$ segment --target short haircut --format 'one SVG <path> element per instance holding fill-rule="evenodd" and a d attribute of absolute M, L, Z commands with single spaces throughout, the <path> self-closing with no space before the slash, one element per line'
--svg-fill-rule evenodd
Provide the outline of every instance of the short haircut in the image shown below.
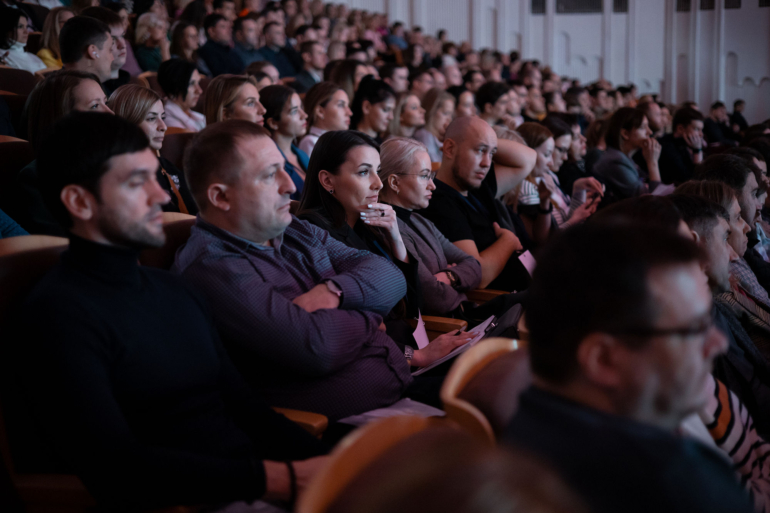
<path fill-rule="evenodd" d="M 432 76 L 429 70 L 427 69 L 418 69 L 409 74 L 408 81 L 409 79 L 410 89 L 414 82 L 418 80 L 423 76 L 427 74 L 427 75 Z"/>
<path fill-rule="evenodd" d="M 569 107 L 575 107 L 580 106 L 579 98 L 581 94 L 585 93 L 587 90 L 582 87 L 576 87 L 571 87 L 564 93 L 563 98 L 568 108 Z"/>
<path fill-rule="evenodd" d="M 553 134 L 554 139 L 567 135 L 572 135 L 572 130 L 570 125 L 557 117 L 548 115 L 544 118 L 541 123 Z"/>
<path fill-rule="evenodd" d="M 271 119 L 280 122 L 282 112 L 287 102 L 289 102 L 294 94 L 296 94 L 295 90 L 287 86 L 277 84 L 263 88 L 260 92 L 260 100 L 266 111 L 264 115 L 265 124 L 265 128 L 272 131 L 268 126 L 267 120 Z"/>
<path fill-rule="evenodd" d="M 397 69 L 406 69 L 406 65 L 395 63 L 385 63 L 379 70 L 379 74 L 382 80 L 387 78 L 392 79 L 394 74 Z"/>
<path fill-rule="evenodd" d="M 634 347 L 644 347 L 648 339 L 625 337 L 621 335 L 652 328 L 660 312 L 650 295 L 648 277 L 654 269 L 677 265 L 684 265 L 700 261 L 700 252 L 694 243 L 674 233 L 640 224 L 612 225 L 589 222 L 558 234 L 540 254 L 529 291 L 529 307 L 527 311 L 527 326 L 530 332 L 529 352 L 532 369 L 535 375 L 549 382 L 562 385 L 570 382 L 579 372 L 577 351 L 583 339 L 592 332 L 619 335 L 621 343 Z"/>
<path fill-rule="evenodd" d="M 690 180 L 678 186 L 674 191 L 674 195 L 684 194 L 702 197 L 721 206 L 728 213 L 736 196 L 734 190 L 725 183 L 713 180 Z"/>
<path fill-rule="evenodd" d="M 251 17 L 245 16 L 247 17 L 239 17 L 234 20 L 233 25 L 233 32 L 241 32 L 243 29 L 243 24 L 247 21 L 251 21 L 256 23 L 256 21 Z M 233 1 L 231 0 L 226 0 L 229 1 Z"/>
<path fill-rule="evenodd" d="M 608 148 L 620 149 L 620 136 L 621 130 L 632 130 L 640 127 L 645 117 L 644 113 L 634 108 L 628 107 L 624 107 L 617 110 L 610 119 L 605 138 L 605 141 Z"/>
<path fill-rule="evenodd" d="M 106 41 L 111 38 L 109 26 L 97 19 L 85 16 L 75 16 L 67 21 L 62 28 L 59 37 L 59 45 L 63 64 L 69 64 L 77 62 L 81 60 L 90 45 L 95 45 L 101 49 Z"/>
<path fill-rule="evenodd" d="M 228 21 L 222 14 L 213 13 L 206 16 L 203 23 L 204 32 L 208 35 L 208 30 L 216 25 L 219 21 Z"/>
<path fill-rule="evenodd" d="M 702 196 L 698 196 L 693 194 L 673 194 L 669 198 L 677 208 L 686 224 L 694 231 L 705 239 L 709 239 L 713 229 L 721 218 L 729 223 L 729 217 L 728 213 L 721 205 Z"/>
<path fill-rule="evenodd" d="M 571 127 L 580 126 L 580 122 L 578 114 L 574 113 L 558 112 L 552 112 L 547 115 L 545 119 L 554 118 L 558 119 L 562 121 Z"/>
<path fill-rule="evenodd" d="M 710 108 L 712 111 L 715 110 L 722 108 L 726 108 L 726 106 L 723 102 L 719 101 L 717 101 L 712 104 Z"/>
<path fill-rule="evenodd" d="M 753 149 L 762 154 L 762 158 L 765 162 L 770 163 L 770 137 L 757 137 L 749 142 L 747 146 L 752 149 Z"/>
<path fill-rule="evenodd" d="M 682 107 L 676 111 L 673 117 L 672 128 L 675 131 L 678 126 L 688 127 L 693 121 L 704 121 L 703 113 L 689 107 Z"/>
<path fill-rule="evenodd" d="M 316 84 L 309 89 L 305 95 L 303 103 L 304 109 L 308 117 L 308 127 L 312 127 L 315 122 L 315 108 L 320 105 L 324 109 L 334 94 L 343 88 L 332 82 L 325 81 Z"/>
<path fill-rule="evenodd" d="M 313 29 L 312 25 L 307 24 L 303 24 L 296 28 L 294 32 L 294 37 L 296 38 L 300 36 L 304 36 L 307 31 Z"/>
<path fill-rule="evenodd" d="M 459 102 L 459 99 L 462 94 L 469 91 L 464 85 L 460 85 L 456 86 L 452 86 L 450 87 L 445 90 L 455 98 L 455 100 Z"/>
<path fill-rule="evenodd" d="M 753 147 L 750 146 L 746 147 L 731 147 L 722 152 L 724 154 L 731 155 L 735 155 L 743 158 L 747 161 L 753 163 L 754 158 L 761 162 L 766 162 L 766 159 L 762 152 L 759 151 Z"/>
<path fill-rule="evenodd" d="M 734 155 L 729 155 L 719 154 L 710 156 L 701 163 L 696 166 L 694 173 L 694 178 L 701 180 L 714 180 L 722 182 L 726 184 L 738 193 L 746 184 L 748 176 L 752 171 L 745 161 L 739 157 Z"/>
<path fill-rule="evenodd" d="M 126 84 L 115 90 L 110 97 L 108 103 L 109 108 L 118 116 L 134 124 L 138 125 L 144 121 L 149 111 L 157 102 L 161 101 L 161 97 L 153 90 L 145 87 L 133 84 Z"/>
<path fill-rule="evenodd" d="M 100 7 L 89 7 L 81 11 L 80 15 L 93 18 L 103 22 L 109 27 L 118 27 L 122 28 L 122 21 L 119 15 L 111 10 L 104 7 Z"/>
<path fill-rule="evenodd" d="M 245 75 L 222 74 L 214 78 L 209 84 L 206 91 L 204 107 L 204 112 L 207 124 L 211 124 L 222 121 L 226 110 L 231 107 L 237 98 L 241 88 L 247 84 L 251 84 L 258 89 L 257 81 L 254 77 Z"/>
<path fill-rule="evenodd" d="M 185 150 L 183 167 L 187 184 L 199 210 L 204 211 L 208 206 L 207 193 L 208 186 L 216 181 L 231 185 L 237 183 L 241 169 L 244 164 L 243 159 L 237 146 L 240 141 L 252 138 L 270 137 L 269 132 L 263 127 L 249 121 L 241 120 L 228 120 L 209 125 L 197 134 Z"/>
<path fill-rule="evenodd" d="M 282 26 L 282 24 L 278 22 L 272 21 L 268 23 L 263 27 L 263 35 L 267 34 L 268 31 L 271 27 L 276 26 Z"/>
<path fill-rule="evenodd" d="M 473 81 L 474 74 L 483 74 L 481 71 L 477 70 L 470 70 L 463 75 L 463 84 L 470 83 Z"/>
<path fill-rule="evenodd" d="M 734 101 L 733 105 L 734 109 L 737 107 L 744 105 L 745 105 L 745 101 L 741 99 L 738 99 Z"/>
<path fill-rule="evenodd" d="M 499 82 L 491 82 L 491 81 L 483 84 L 476 93 L 475 100 L 476 105 L 480 113 L 484 114 L 484 108 L 486 104 L 494 105 L 498 100 L 509 92 L 510 88 L 505 83 Z"/>
<path fill-rule="evenodd" d="M 162 62 L 157 73 L 157 79 L 160 86 L 168 98 L 172 98 L 178 96 L 182 99 L 186 99 L 189 85 L 193 72 L 197 69 L 196 64 L 180 58 L 172 58 L 172 59 Z"/>
<path fill-rule="evenodd" d="M 299 51 L 300 55 L 305 54 L 312 54 L 313 48 L 316 45 L 321 45 L 321 43 L 317 41 L 304 41 L 300 46 L 300 47 Z"/>
<path fill-rule="evenodd" d="M 647 195 L 626 199 L 616 202 L 597 212 L 591 216 L 589 222 L 594 223 L 617 224 L 641 224 L 674 233 L 678 230 L 682 217 L 678 210 L 668 197 Z"/>
<path fill-rule="evenodd" d="M 101 178 L 109 169 L 110 158 L 124 154 L 141 152 L 149 147 L 149 142 L 145 134 L 138 126 L 112 114 L 87 112 L 76 112 L 55 122 L 41 144 L 44 149 L 37 158 L 38 186 L 49 210 L 64 227 L 72 226 L 72 219 L 60 199 L 61 190 L 66 186 L 73 184 L 82 186 L 99 198 L 99 183 Z"/>

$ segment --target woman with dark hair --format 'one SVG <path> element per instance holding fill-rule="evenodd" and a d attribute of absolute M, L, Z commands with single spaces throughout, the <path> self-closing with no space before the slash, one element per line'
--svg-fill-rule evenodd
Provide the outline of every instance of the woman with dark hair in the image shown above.
<path fill-rule="evenodd" d="M 630 107 L 623 107 L 615 112 L 610 119 L 605 138 L 607 149 L 595 166 L 594 173 L 608 186 L 603 204 L 607 204 L 623 199 L 654 191 L 660 184 L 661 180 L 658 162 L 661 150 L 660 144 L 651 137 L 652 133 L 647 119 L 643 112 Z M 642 151 L 649 173 L 647 177 L 641 176 L 639 169 L 631 157 L 638 150 Z"/>
<path fill-rule="evenodd" d="M 586 154 L 586 139 L 581 132 L 578 115 L 569 113 L 550 113 L 543 121 L 544 125 L 547 126 L 554 121 L 558 120 L 563 122 L 570 128 L 571 134 L 571 140 L 569 145 L 569 149 L 558 172 L 559 182 L 559 186 L 565 194 L 571 194 L 575 182 L 581 178 L 590 176 L 586 171 L 584 157 Z M 549 128 L 553 133 L 554 131 L 550 126 Z"/>
<path fill-rule="evenodd" d="M 201 77 L 194 63 L 177 58 L 165 61 L 159 66 L 157 78 L 159 85 L 166 95 L 166 124 L 170 127 L 176 127 L 195 132 L 202 130 L 206 125 L 206 120 L 203 114 L 193 111 L 202 93 L 200 83 Z"/>
<path fill-rule="evenodd" d="M 369 73 L 366 64 L 361 61 L 350 59 L 335 62 L 330 68 L 328 80 L 335 83 L 345 91 L 349 98 L 353 98 L 363 78 Z M 330 62 L 332 62 L 332 56 L 329 56 Z"/>
<path fill-rule="evenodd" d="M 20 10 L 10 8 L 0 5 L 0 63 L 16 69 L 20 69 L 32 73 L 47 68 L 46 64 L 36 55 L 25 51 L 28 38 L 28 24 L 26 15 Z"/>
<path fill-rule="evenodd" d="M 474 93 L 465 88 L 463 85 L 448 87 L 447 92 L 454 96 L 456 101 L 454 113 L 454 117 L 471 116 L 476 115 L 477 111 L 475 104 L 475 97 Z"/>
<path fill-rule="evenodd" d="M 396 102 L 396 94 L 388 84 L 369 75 L 363 78 L 351 106 L 352 114 L 350 128 L 364 133 L 373 138 L 379 145 L 382 141 L 381 134 L 386 132 L 390 123 L 393 119 Z"/>
<path fill-rule="evenodd" d="M 199 33 L 197 28 L 191 23 L 184 21 L 180 21 L 175 24 L 172 34 L 170 49 L 171 58 L 179 58 L 194 63 L 201 74 L 212 75 L 204 61 L 198 56 L 197 51 L 199 48 Z"/>
<path fill-rule="evenodd" d="M 308 117 L 308 132 L 299 142 L 299 148 L 310 156 L 318 139 L 323 133 L 333 130 L 345 130 L 349 129 L 352 112 L 349 107 L 349 98 L 343 89 L 334 83 L 326 81 L 317 84 L 310 88 L 304 97 L 304 109 Z"/>
<path fill-rule="evenodd" d="M 352 131 L 330 131 L 319 138 L 309 164 L 304 189 L 297 216 L 328 231 L 331 236 L 352 248 L 369 251 L 392 261 L 404 274 L 407 284 L 405 302 L 392 310 L 384 323 L 388 333 L 400 346 L 416 347 L 411 328 L 404 318 L 418 318 L 421 301 L 417 260 L 408 253 L 400 233 L 395 212 L 390 205 L 377 202 L 382 185 L 377 173 L 380 167 L 379 146 L 374 139 L 363 133 Z M 416 360 L 422 367 L 449 353 L 453 348 L 467 341 L 467 337 L 456 331 L 437 338 L 424 349 L 414 351 Z"/>
<path fill-rule="evenodd" d="M 271 133 L 272 137 L 285 160 L 284 169 L 294 182 L 296 190 L 291 199 L 298 200 L 302 195 L 308 163 L 308 155 L 294 144 L 297 139 L 305 134 L 307 130 L 307 115 L 304 111 L 298 94 L 291 88 L 281 85 L 273 85 L 260 90 L 261 101 L 265 108 L 264 125 Z"/>

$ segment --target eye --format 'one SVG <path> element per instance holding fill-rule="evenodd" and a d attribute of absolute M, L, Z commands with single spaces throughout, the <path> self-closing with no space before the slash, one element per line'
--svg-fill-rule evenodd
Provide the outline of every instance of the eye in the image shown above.
<path fill-rule="evenodd" d="M 363 169 L 358 172 L 358 175 L 363 176 L 364 176 L 368 175 L 369 171 L 368 169 Z"/>

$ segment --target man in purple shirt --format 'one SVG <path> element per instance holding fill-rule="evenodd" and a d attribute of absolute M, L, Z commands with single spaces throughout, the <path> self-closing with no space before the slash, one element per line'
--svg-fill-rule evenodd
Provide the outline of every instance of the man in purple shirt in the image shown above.
<path fill-rule="evenodd" d="M 261 391 L 271 405 L 319 412 L 335 420 L 398 402 L 412 382 L 407 357 L 381 328 L 382 319 L 406 293 L 405 277 L 390 261 L 367 252 L 354 250 L 332 238 L 326 231 L 293 217 L 289 211 L 293 182 L 283 169 L 283 159 L 265 129 L 247 121 L 225 121 L 208 127 L 197 136 L 185 158 L 185 172 L 200 213 L 187 244 L 177 254 L 174 270 L 207 295 L 213 307 L 217 326 L 234 362 L 253 387 Z"/>

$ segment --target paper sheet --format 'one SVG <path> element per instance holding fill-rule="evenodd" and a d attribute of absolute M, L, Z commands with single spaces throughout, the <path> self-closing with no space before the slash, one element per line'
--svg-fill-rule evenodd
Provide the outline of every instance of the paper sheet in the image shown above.
<path fill-rule="evenodd" d="M 413 333 L 413 336 L 417 344 L 419 349 L 423 349 L 429 344 L 429 340 L 425 326 L 425 324 L 421 316 L 421 313 L 418 309 L 418 321 L 417 326 Z"/>
<path fill-rule="evenodd" d="M 534 270 L 536 266 L 536 262 L 529 250 L 527 250 L 519 256 L 519 259 L 531 276 L 533 275 Z"/>
<path fill-rule="evenodd" d="M 358 426 L 360 426 L 379 419 L 403 415 L 410 415 L 424 417 L 444 416 L 445 412 L 423 403 L 404 398 L 388 407 L 378 409 L 345 418 L 337 421 L 343 423 Z"/>
<path fill-rule="evenodd" d="M 455 349 L 442 358 L 435 361 L 430 365 L 423 367 L 412 373 L 412 376 L 417 376 L 466 351 L 472 347 L 485 336 L 487 329 L 493 321 L 495 317 L 491 315 L 489 318 L 471 330 L 468 331 L 468 333 L 474 334 L 474 338 L 466 344 Z"/>

